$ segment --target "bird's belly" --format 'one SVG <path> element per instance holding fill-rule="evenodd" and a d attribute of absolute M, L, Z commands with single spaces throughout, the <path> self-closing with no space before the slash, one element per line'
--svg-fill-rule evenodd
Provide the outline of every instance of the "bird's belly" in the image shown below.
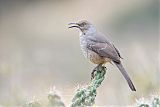
<path fill-rule="evenodd" d="M 87 51 L 85 56 L 93 63 L 96 64 L 101 64 L 102 63 L 103 64 L 107 62 L 110 62 L 110 59 L 99 56 L 98 54 L 92 51 L 88 50 Z"/>
<path fill-rule="evenodd" d="M 88 57 L 92 63 L 93 62 L 95 64 L 105 63 L 106 62 L 104 58 L 100 57 L 99 55 L 94 52 L 90 52 L 88 56 Z"/>

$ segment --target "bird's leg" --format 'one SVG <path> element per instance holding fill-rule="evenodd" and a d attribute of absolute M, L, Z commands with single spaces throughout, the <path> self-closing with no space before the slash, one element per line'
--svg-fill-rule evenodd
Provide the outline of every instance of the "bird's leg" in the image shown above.
<path fill-rule="evenodd" d="M 91 80 L 94 79 L 95 76 L 95 72 L 102 66 L 102 62 L 101 64 L 98 64 L 93 70 L 91 74 Z"/>
<path fill-rule="evenodd" d="M 96 70 L 98 69 L 96 68 L 100 65 L 97 65 L 93 70 L 91 73 L 91 80 L 94 78 Z"/>

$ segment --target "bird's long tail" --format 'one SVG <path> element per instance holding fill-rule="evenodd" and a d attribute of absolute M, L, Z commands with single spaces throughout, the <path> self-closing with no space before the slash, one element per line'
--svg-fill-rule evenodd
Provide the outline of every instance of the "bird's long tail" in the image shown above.
<path fill-rule="evenodd" d="M 136 90 L 129 76 L 121 63 L 122 62 L 114 62 L 115 64 L 121 72 L 124 77 L 126 80 L 129 86 L 132 91 L 136 91 Z"/>

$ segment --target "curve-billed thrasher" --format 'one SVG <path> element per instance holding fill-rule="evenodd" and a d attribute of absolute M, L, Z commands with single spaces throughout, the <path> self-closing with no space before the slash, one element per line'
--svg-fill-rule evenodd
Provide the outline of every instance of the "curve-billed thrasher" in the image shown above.
<path fill-rule="evenodd" d="M 96 30 L 96 29 L 92 24 L 87 21 L 81 21 L 77 23 L 71 23 L 68 25 L 72 25 L 68 28 L 76 28 L 80 29 L 80 45 L 83 52 L 86 58 L 91 59 L 89 60 L 95 64 L 99 64 L 98 65 L 96 68 L 107 62 L 114 62 L 115 66 L 116 65 L 123 75 L 132 91 L 136 91 L 136 90 L 129 76 L 126 71 L 122 65 L 121 61 L 119 60 L 122 58 L 119 52 L 112 43 L 108 39 L 104 34 Z M 94 73 L 95 72 L 92 72 L 92 76 Z"/>

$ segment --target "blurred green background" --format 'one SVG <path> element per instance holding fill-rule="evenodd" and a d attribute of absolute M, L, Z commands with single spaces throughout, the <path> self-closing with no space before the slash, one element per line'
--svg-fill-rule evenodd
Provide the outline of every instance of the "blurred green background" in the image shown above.
<path fill-rule="evenodd" d="M 0 105 L 10 107 L 18 106 L 31 99 L 35 96 L 39 98 L 43 97 L 48 91 L 50 87 L 54 86 L 60 91 L 65 102 L 69 104 L 74 94 L 74 92 L 78 84 L 81 86 L 87 84 L 90 80 L 90 74 L 95 65 L 91 64 L 88 60 L 85 59 L 81 52 L 79 44 L 78 30 L 68 29 L 68 23 L 83 20 L 87 20 L 93 23 L 96 27 L 98 29 L 106 34 L 120 51 L 123 58 L 123 63 L 134 83 L 137 90 L 136 92 L 131 92 L 126 82 L 117 69 L 113 65 L 109 64 L 105 65 L 108 69 L 105 80 L 102 85 L 98 90 L 98 93 L 96 101 L 96 105 L 102 106 L 109 105 L 121 105 L 121 106 L 133 104 L 137 98 L 148 96 L 155 94 L 160 94 L 160 74 L 159 70 L 160 62 L 159 64 L 160 57 L 158 45 L 159 41 L 158 35 L 159 31 L 158 25 L 159 21 L 159 8 L 158 6 L 159 0 L 21 0 L 17 1 L 13 0 L 1 0 L 0 3 Z"/>

